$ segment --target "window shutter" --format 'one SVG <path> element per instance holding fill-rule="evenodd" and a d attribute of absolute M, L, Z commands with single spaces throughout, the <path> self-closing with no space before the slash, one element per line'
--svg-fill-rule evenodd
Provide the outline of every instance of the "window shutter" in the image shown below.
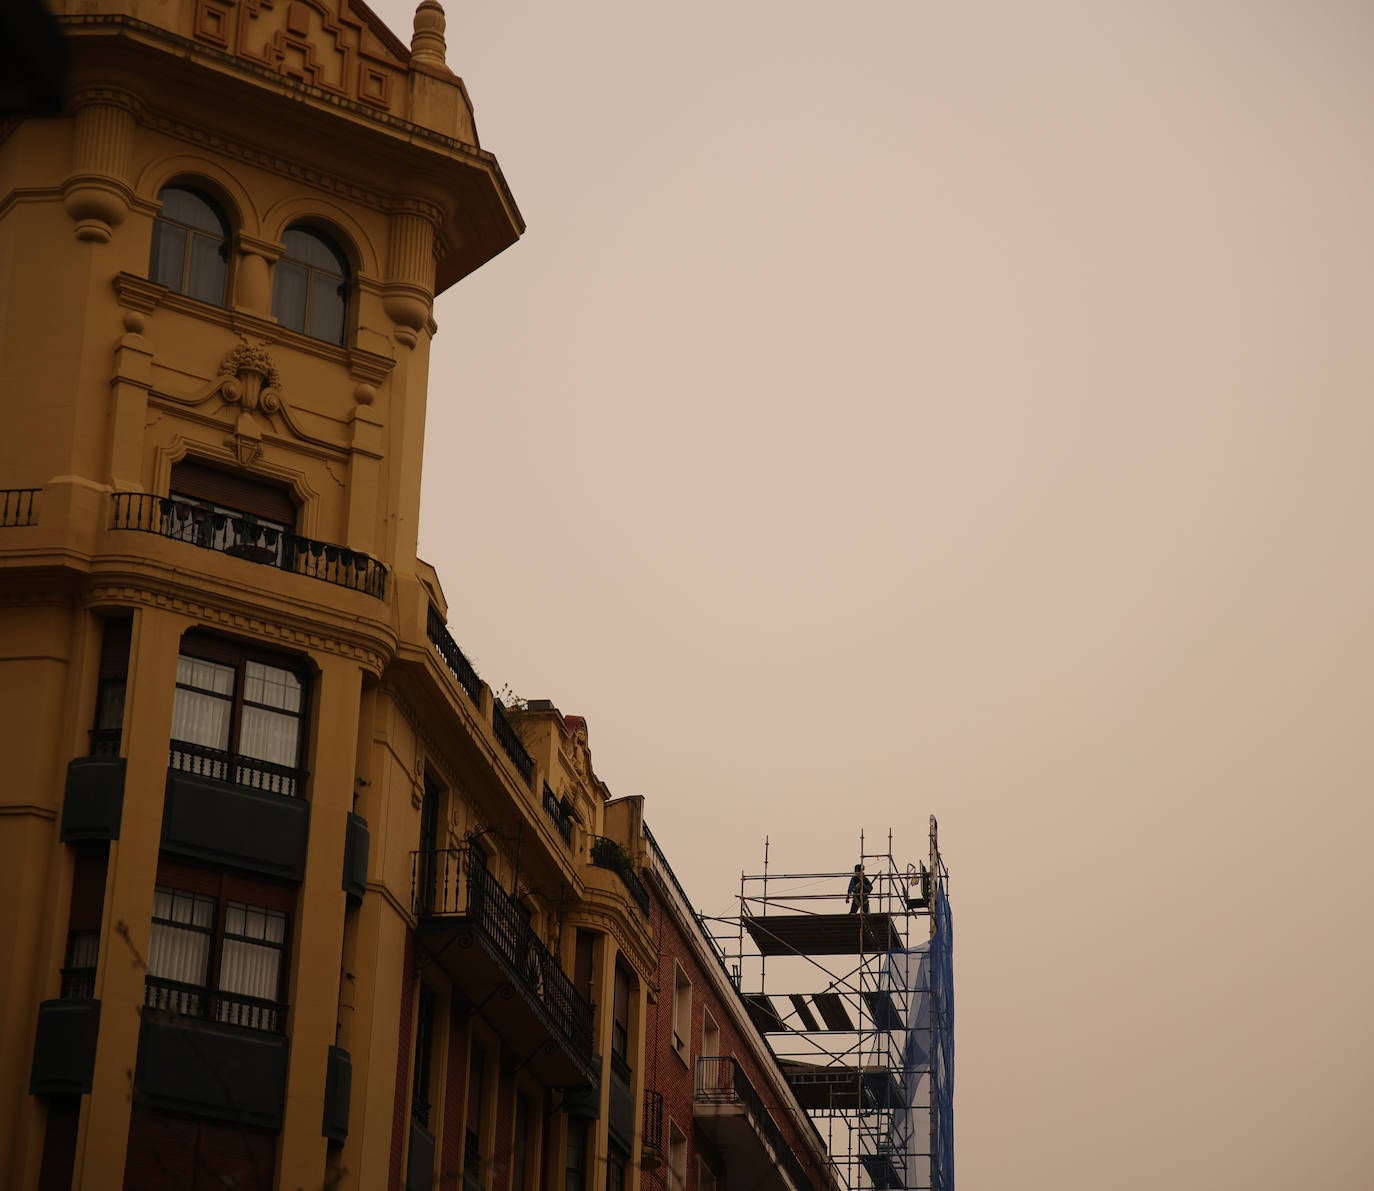
<path fill-rule="evenodd" d="M 295 528 L 296 506 L 287 490 L 251 476 L 227 471 L 187 458 L 173 465 L 170 489 L 172 494 L 212 503 Z"/>

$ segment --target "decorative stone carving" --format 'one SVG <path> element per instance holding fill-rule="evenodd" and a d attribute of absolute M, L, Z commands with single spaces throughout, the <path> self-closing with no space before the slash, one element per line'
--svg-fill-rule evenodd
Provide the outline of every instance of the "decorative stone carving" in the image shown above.
<path fill-rule="evenodd" d="M 442 69 L 446 67 L 445 57 L 446 49 L 445 35 L 446 29 L 446 18 L 444 10 L 437 0 L 422 0 L 415 13 L 411 46 L 412 62 Z"/>
<path fill-rule="evenodd" d="M 253 414 L 260 414 L 269 418 L 282 410 L 280 375 L 268 352 L 263 347 L 244 344 L 234 348 L 227 354 L 203 399 L 218 395 L 226 404 L 238 406 L 240 410 L 233 433 L 226 439 L 241 466 L 246 467 L 262 455 L 261 428 Z"/>
<path fill-rule="evenodd" d="M 202 396 L 202 400 L 218 394 L 227 404 L 236 404 L 246 411 L 259 411 L 270 416 L 282 409 L 280 375 L 266 348 L 244 344 L 233 348 L 226 356 L 208 390 Z"/>

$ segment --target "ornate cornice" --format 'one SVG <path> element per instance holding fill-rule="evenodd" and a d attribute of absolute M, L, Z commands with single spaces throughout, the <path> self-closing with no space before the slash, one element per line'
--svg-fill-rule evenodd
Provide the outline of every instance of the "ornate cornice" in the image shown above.
<path fill-rule="evenodd" d="M 261 613 L 261 608 L 191 599 L 173 592 L 123 579 L 116 581 L 97 578 L 84 592 L 80 602 L 86 606 L 139 606 L 172 612 L 196 621 L 237 633 L 277 642 L 299 650 L 323 652 L 353 660 L 375 676 L 385 669 L 389 654 L 371 644 L 322 631 L 319 624 L 271 618 Z"/>
<path fill-rule="evenodd" d="M 493 154 L 473 145 L 316 86 L 296 80 L 234 54 L 176 35 L 156 25 L 120 14 L 71 14 L 58 17 L 60 23 L 69 34 L 87 30 L 129 30 L 170 48 L 180 56 L 218 63 L 278 90 L 345 111 L 372 125 L 381 127 L 394 134 L 399 143 L 419 143 L 465 159 L 491 176 L 520 229 L 525 224 Z M 304 167 L 284 157 L 197 129 L 168 114 L 147 110 L 142 122 L 178 138 L 210 148 L 293 179 L 379 208 L 386 204 L 382 196 L 331 175 Z"/>
<path fill-rule="evenodd" d="M 614 938 L 621 953 L 628 958 L 637 975 L 646 986 L 654 985 L 658 958 L 650 927 L 647 923 L 633 933 L 627 929 L 626 911 L 601 890 L 589 885 L 583 898 L 564 909 L 563 927 L 583 927 L 599 931 Z"/>

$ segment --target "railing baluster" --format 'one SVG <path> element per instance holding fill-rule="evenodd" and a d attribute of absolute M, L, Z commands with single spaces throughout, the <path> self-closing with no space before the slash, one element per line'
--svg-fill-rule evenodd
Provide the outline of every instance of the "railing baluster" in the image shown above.
<path fill-rule="evenodd" d="M 411 910 L 419 919 L 452 915 L 472 920 L 491 946 L 504 959 L 531 1000 L 542 1005 L 556 1034 L 589 1064 L 592 1052 L 592 1008 L 580 996 L 552 953 L 523 919 L 513 899 L 508 896 L 484 864 L 473 862 L 469 847 L 412 852 Z M 432 886 L 442 879 L 442 891 L 436 899 Z"/>
<path fill-rule="evenodd" d="M 260 525 L 253 516 L 220 514 L 172 497 L 123 492 L 113 494 L 113 529 L 150 532 L 221 553 L 236 553 L 252 561 L 363 592 L 380 599 L 385 598 L 386 567 L 379 561 L 363 553 Z"/>
<path fill-rule="evenodd" d="M 36 512 L 37 496 L 41 492 L 40 488 L 15 489 L 0 490 L 0 528 L 32 526 L 36 524 Z"/>

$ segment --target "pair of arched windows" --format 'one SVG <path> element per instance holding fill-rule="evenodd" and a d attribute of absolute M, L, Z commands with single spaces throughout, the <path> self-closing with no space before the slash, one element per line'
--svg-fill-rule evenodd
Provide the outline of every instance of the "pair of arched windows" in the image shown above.
<path fill-rule="evenodd" d="M 223 306 L 227 300 L 230 224 L 218 205 L 198 190 L 176 185 L 160 191 L 161 210 L 154 223 L 149 272 L 150 280 L 201 301 Z M 296 224 L 283 233 L 284 251 L 273 270 L 272 314 L 280 324 L 311 337 L 338 344 L 344 343 L 351 277 L 346 257 L 330 238 L 312 226 Z"/>

